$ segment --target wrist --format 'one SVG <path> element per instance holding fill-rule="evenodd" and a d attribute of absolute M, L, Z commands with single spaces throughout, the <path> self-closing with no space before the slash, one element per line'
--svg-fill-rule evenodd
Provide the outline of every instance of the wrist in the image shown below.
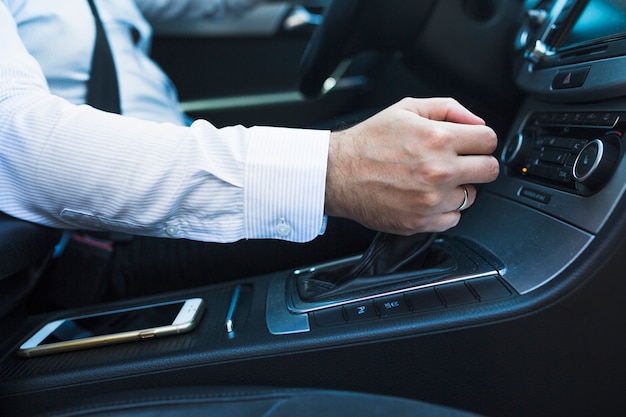
<path fill-rule="evenodd" d="M 346 217 L 342 209 L 341 201 L 345 201 L 345 196 L 342 190 L 342 184 L 345 184 L 346 166 L 341 157 L 344 143 L 342 139 L 344 132 L 332 132 L 330 136 L 328 154 L 326 182 L 325 202 L 324 211 L 326 215 L 337 217 Z"/>

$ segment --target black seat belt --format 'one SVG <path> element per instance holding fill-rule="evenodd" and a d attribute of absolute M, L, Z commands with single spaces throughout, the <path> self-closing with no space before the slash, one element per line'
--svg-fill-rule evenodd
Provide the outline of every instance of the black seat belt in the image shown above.
<path fill-rule="evenodd" d="M 87 85 L 87 93 L 86 102 L 93 107 L 109 112 L 121 114 L 121 109 L 119 88 L 115 66 L 111 50 L 98 12 L 93 0 L 88 0 L 95 21 L 96 31 L 96 35 L 90 73 L 90 78 Z"/>

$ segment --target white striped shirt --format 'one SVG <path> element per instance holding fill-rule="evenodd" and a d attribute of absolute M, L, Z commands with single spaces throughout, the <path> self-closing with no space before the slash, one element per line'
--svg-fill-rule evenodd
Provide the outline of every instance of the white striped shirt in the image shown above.
<path fill-rule="evenodd" d="M 29 27 L 26 5 L 39 4 L 61 9 L 60 3 L 47 0 L 0 0 L 0 210 L 16 217 L 54 227 L 120 231 L 134 234 L 222 242 L 259 238 L 275 238 L 300 242 L 315 239 L 322 227 L 329 132 L 265 127 L 246 128 L 239 126 L 218 129 L 206 121 L 198 121 L 189 127 L 179 126 L 175 117 L 155 117 L 169 122 L 141 120 L 147 115 L 127 109 L 139 108 L 140 90 L 134 100 L 124 95 L 124 75 L 120 76 L 124 113 L 133 117 L 104 113 L 79 104 L 84 94 L 84 81 L 46 82 L 41 66 L 21 37 L 35 42 L 36 27 Z M 131 1 L 111 0 L 98 3 L 104 20 L 112 18 L 114 10 L 105 5 L 118 3 L 135 4 Z M 69 33 L 69 37 L 43 41 L 57 45 L 74 45 L 75 34 Z M 172 92 L 167 89 L 154 95 L 172 107 Z M 82 20 L 94 23 L 85 0 L 79 0 L 85 3 Z M 93 27 L 85 26 L 90 33 L 84 36 L 93 47 Z M 165 113 L 165 105 L 146 103 Z M 67 58 L 67 71 L 75 63 Z M 67 100 L 58 96 L 66 88 Z M 127 12 L 124 18 L 133 20 Z"/>

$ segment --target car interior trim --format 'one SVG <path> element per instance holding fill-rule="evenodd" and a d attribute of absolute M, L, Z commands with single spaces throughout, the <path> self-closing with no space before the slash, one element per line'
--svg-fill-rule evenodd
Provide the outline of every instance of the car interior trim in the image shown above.
<path fill-rule="evenodd" d="M 217 37 L 270 37 L 274 36 L 281 30 L 284 20 L 293 6 L 288 2 L 271 2 L 269 3 L 261 4 L 239 18 L 226 18 L 207 24 L 204 22 L 186 22 L 162 23 L 154 26 L 155 34 L 173 37 L 204 37 L 208 36 Z"/>
<path fill-rule="evenodd" d="M 239 96 L 210 98 L 186 101 L 182 101 L 180 104 L 182 110 L 189 113 L 198 112 L 204 112 L 222 110 L 228 110 L 247 109 L 264 106 L 269 106 L 286 105 L 303 103 L 306 101 L 301 93 L 295 90 L 282 92 Z M 357 89 L 362 89 L 366 87 L 370 81 L 367 77 L 355 75 L 356 76 L 343 76 L 339 81 L 333 80 L 332 87 L 328 88 L 327 93 Z"/>

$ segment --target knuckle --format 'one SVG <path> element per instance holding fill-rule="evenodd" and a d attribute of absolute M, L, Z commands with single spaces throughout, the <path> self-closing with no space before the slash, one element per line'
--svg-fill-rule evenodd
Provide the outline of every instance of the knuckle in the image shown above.
<path fill-rule="evenodd" d="M 453 175 L 453 171 L 450 165 L 442 163 L 441 161 L 433 161 L 423 164 L 421 172 L 422 176 L 427 183 L 434 184 L 440 184 L 448 181 Z"/>
<path fill-rule="evenodd" d="M 450 96 L 444 96 L 440 97 L 433 97 L 429 99 L 434 102 L 438 102 L 445 107 L 455 106 L 459 104 L 457 100 Z"/>
<path fill-rule="evenodd" d="M 455 99 L 456 98 L 451 97 L 444 97 L 443 100 L 447 105 L 452 106 L 456 106 L 461 104 Z"/>
<path fill-rule="evenodd" d="M 435 149 L 439 149 L 443 148 L 449 144 L 450 140 L 450 132 L 443 128 L 438 125 L 430 125 L 429 129 L 427 133 L 424 137 L 430 147 Z"/>
<path fill-rule="evenodd" d="M 424 195 L 424 199 L 423 199 L 425 207 L 429 209 L 431 209 L 437 207 L 441 204 L 443 199 L 441 193 L 435 192 L 429 192 Z"/>
<path fill-rule="evenodd" d="M 436 191 L 424 191 L 416 194 L 405 200 L 409 203 L 410 211 L 410 222 L 419 222 L 424 221 L 424 217 L 431 215 L 438 210 L 435 210 L 444 202 L 443 193 Z"/>
<path fill-rule="evenodd" d="M 413 234 L 419 232 L 423 232 L 428 230 L 428 224 L 424 217 L 415 216 L 411 220 L 404 223 L 403 228 L 407 234 Z"/>
<path fill-rule="evenodd" d="M 404 97 L 398 102 L 401 104 L 410 104 L 416 101 L 417 101 L 417 99 L 412 97 Z"/>

